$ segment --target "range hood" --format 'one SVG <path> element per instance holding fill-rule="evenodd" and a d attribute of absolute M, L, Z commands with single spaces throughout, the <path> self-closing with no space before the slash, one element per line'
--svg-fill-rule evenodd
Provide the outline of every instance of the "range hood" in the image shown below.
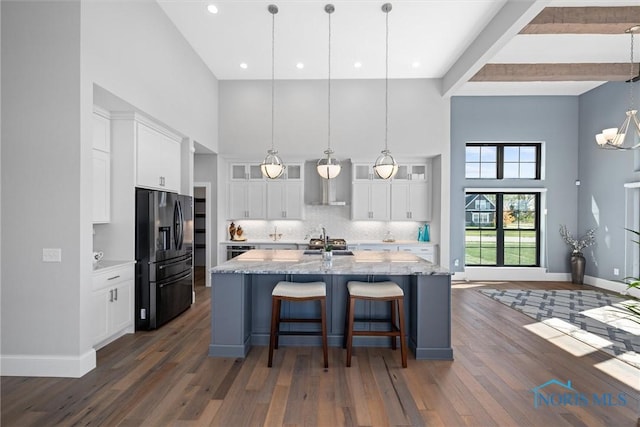
<path fill-rule="evenodd" d="M 336 192 L 337 182 L 337 177 L 333 179 L 325 179 L 321 178 L 322 184 L 322 198 L 321 205 L 342 206 L 346 205 L 346 201 L 341 201 L 337 200 Z M 343 172 L 341 170 L 341 175 Z"/>
<path fill-rule="evenodd" d="M 315 160 L 306 160 L 305 165 L 304 196 L 305 204 L 312 205 L 337 206 L 346 206 L 351 197 L 351 162 L 349 159 L 341 160 L 341 164 L 342 168 L 340 173 L 336 178 L 328 180 L 319 176 L 316 169 L 317 159 Z"/>

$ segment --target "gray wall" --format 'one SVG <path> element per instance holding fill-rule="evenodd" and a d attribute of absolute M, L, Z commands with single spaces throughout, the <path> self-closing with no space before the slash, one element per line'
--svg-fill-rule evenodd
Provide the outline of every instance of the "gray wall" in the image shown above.
<path fill-rule="evenodd" d="M 2 171 L 2 303 L 1 312 L 3 356 L 47 354 L 52 355 L 77 355 L 89 349 L 80 332 L 81 288 L 89 285 L 78 280 L 81 266 L 81 203 L 81 165 L 82 157 L 80 99 L 80 2 L 2 2 L 2 138 L 3 142 Z M 62 263 L 42 263 L 42 248 L 62 248 Z M 90 269 L 91 260 L 87 258 L 86 271 Z M 89 257 L 90 248 L 85 248 Z"/>
<path fill-rule="evenodd" d="M 577 206 L 578 228 L 581 234 L 593 227 L 598 227 L 597 244 L 586 252 L 587 259 L 586 274 L 609 280 L 620 280 L 624 275 L 624 250 L 632 235 L 624 230 L 625 224 L 625 194 L 624 183 L 640 181 L 640 174 L 633 171 L 640 155 L 639 151 L 617 151 L 603 150 L 596 147 L 594 135 L 601 132 L 603 128 L 618 127 L 622 122 L 629 104 L 629 85 L 625 83 L 608 83 L 580 96 L 580 129 L 579 174 L 581 182 Z M 640 84 L 634 83 L 634 96 L 636 107 L 640 96 Z M 616 277 L 612 274 L 614 268 L 620 269 L 620 275 Z"/>
<path fill-rule="evenodd" d="M 448 148 L 446 114 L 448 101 L 441 98 L 437 79 L 389 80 L 389 148 L 394 156 L 435 156 Z M 384 80 L 332 80 L 331 124 L 332 144 L 338 158 L 351 158 L 374 161 L 384 147 L 385 100 Z M 287 80 L 275 82 L 275 145 L 284 160 L 293 157 L 308 159 L 320 157 L 327 145 L 327 82 L 320 80 Z M 220 154 L 234 156 L 252 156 L 261 161 L 271 143 L 271 81 L 223 81 L 219 83 L 220 103 Z"/>
<path fill-rule="evenodd" d="M 2 1 L 2 50 L 2 157 L 1 161 L 2 279 L 1 323 L 2 373 L 10 369 L 20 375 L 79 376 L 96 365 L 91 341 L 92 315 L 90 300 L 92 267 L 91 186 L 91 148 L 93 93 L 94 84 L 104 88 L 211 150 L 217 149 L 217 81 L 155 2 L 81 2 L 77 0 L 64 2 L 34 1 L 24 2 Z M 42 248 L 62 248 L 62 263 L 42 263 Z"/>
<path fill-rule="evenodd" d="M 464 188 L 469 187 L 503 187 L 516 186 L 521 188 L 542 187 L 547 189 L 547 205 L 548 255 L 547 260 L 541 260 L 550 272 L 569 272 L 567 249 L 558 232 L 560 224 L 566 224 L 573 233 L 577 231 L 578 217 L 577 209 L 578 192 L 575 182 L 578 177 L 578 121 L 579 105 L 577 97 L 515 97 L 452 97 L 451 127 L 451 271 L 462 271 L 464 264 Z M 543 160 L 545 175 L 543 181 L 525 180 L 494 181 L 465 179 L 465 144 L 469 141 L 535 141 L 544 142 Z M 460 266 L 453 268 L 453 261 L 460 258 Z"/>

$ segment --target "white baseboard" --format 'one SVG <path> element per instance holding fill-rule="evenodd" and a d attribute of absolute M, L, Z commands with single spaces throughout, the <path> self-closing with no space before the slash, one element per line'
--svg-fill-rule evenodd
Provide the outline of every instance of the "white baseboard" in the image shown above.
<path fill-rule="evenodd" d="M 507 280 L 524 281 L 571 281 L 571 273 L 549 273 L 543 268 L 498 267 L 466 267 L 464 272 L 457 272 L 452 275 L 452 281 L 503 281 Z M 626 294 L 640 299 L 640 289 L 633 289 L 627 290 L 626 284 L 618 282 L 585 275 L 584 280 L 585 284 L 621 294 Z"/>
<path fill-rule="evenodd" d="M 81 377 L 96 367 L 96 353 L 93 348 L 83 354 L 78 356 L 36 355 L 0 355 L 0 375 L 5 376 L 48 377 L 80 378 Z"/>
<path fill-rule="evenodd" d="M 633 289 L 627 290 L 627 285 L 623 283 L 612 281 L 590 276 L 585 276 L 584 280 L 585 284 L 622 294 L 627 294 L 636 298 L 640 298 L 640 289 Z"/>

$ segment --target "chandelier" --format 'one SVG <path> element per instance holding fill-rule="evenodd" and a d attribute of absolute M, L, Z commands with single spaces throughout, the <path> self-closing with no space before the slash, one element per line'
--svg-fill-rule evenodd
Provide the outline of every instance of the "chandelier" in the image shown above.
<path fill-rule="evenodd" d="M 636 80 L 638 74 L 634 74 L 634 33 L 640 32 L 640 25 L 636 25 L 625 31 L 630 35 L 631 40 L 630 57 L 630 77 L 628 81 L 629 85 L 629 108 L 626 112 L 626 117 L 622 124 L 619 128 L 611 128 L 605 129 L 600 133 L 595 136 L 599 148 L 608 149 L 623 150 L 640 149 L 640 123 L 637 116 L 638 111 L 634 108 L 633 95 L 633 84 Z M 627 138 L 629 130 L 633 135 Z M 631 125 L 631 130 L 628 129 Z"/>

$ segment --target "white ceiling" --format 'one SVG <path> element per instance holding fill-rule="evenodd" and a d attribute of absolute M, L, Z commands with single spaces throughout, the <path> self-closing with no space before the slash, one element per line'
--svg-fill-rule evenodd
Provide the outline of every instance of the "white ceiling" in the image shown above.
<path fill-rule="evenodd" d="M 442 78 L 444 95 L 579 95 L 599 85 L 604 81 L 530 82 L 467 82 L 485 63 L 534 64 L 538 63 L 629 62 L 629 36 L 625 34 L 604 35 L 582 34 L 518 34 L 544 7 L 639 6 L 639 0 L 395 0 L 389 16 L 389 78 Z M 201 0 L 191 1 L 157 0 L 164 11 L 218 79 L 271 79 L 271 35 L 272 15 L 267 11 L 268 4 L 276 4 L 280 11 L 275 16 L 275 79 L 326 79 L 328 71 L 328 15 L 323 8 L 328 3 L 335 4 L 335 11 L 331 16 L 331 79 L 385 78 L 385 13 L 380 9 L 384 1 L 356 0 Z M 208 13 L 207 6 L 212 2 L 219 10 L 217 14 Z M 304 63 L 303 70 L 296 67 L 298 62 Z M 246 70 L 239 67 L 242 62 L 247 64 Z M 359 68 L 354 67 L 355 61 L 363 65 Z"/>

